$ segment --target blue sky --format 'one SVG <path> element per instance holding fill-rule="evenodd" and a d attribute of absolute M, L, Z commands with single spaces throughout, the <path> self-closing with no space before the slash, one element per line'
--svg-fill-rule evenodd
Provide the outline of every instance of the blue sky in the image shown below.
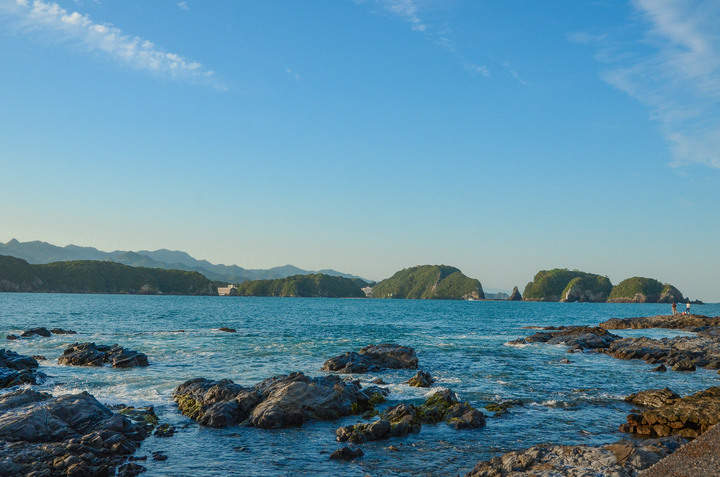
<path fill-rule="evenodd" d="M 631 276 L 648 276 L 672 283 L 692 298 L 720 302 L 720 33 L 720 3 L 713 1 L 637 0 L 628 2 L 427 0 L 227 1 L 36 1 L 0 0 L 0 238 L 95 246 L 103 250 L 177 249 L 214 262 L 259 269 L 290 263 L 308 269 L 332 268 L 379 280 L 403 268 L 429 262 L 455 265 L 490 289 L 522 288 L 538 270 L 559 267 L 604 274 L 615 283 Z"/>

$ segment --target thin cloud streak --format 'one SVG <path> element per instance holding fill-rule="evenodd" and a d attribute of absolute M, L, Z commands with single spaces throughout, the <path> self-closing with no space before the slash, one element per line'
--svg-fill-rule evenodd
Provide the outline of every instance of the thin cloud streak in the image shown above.
<path fill-rule="evenodd" d="M 111 25 L 95 23 L 86 15 L 75 12 L 69 12 L 54 2 L 19 0 L 0 0 L 0 16 L 8 19 L 13 26 L 21 31 L 36 33 L 57 42 L 76 42 L 89 52 L 100 52 L 119 62 L 136 69 L 146 71 L 158 76 L 210 86 L 219 90 L 226 89 L 215 76 L 214 72 L 206 69 L 199 62 L 191 61 L 177 54 L 163 51 L 147 40 L 125 34 L 118 28 Z"/>
<path fill-rule="evenodd" d="M 713 0 L 701 0 L 690 2 L 675 0 L 635 0 L 633 4 L 650 26 L 645 41 L 655 49 L 654 53 L 643 58 L 631 60 L 630 64 L 605 73 L 604 78 L 607 82 L 648 106 L 651 110 L 653 119 L 660 123 L 662 132 L 670 144 L 675 166 L 691 163 L 701 164 L 720 169 L 720 36 L 717 27 L 720 23 L 720 4 Z"/>

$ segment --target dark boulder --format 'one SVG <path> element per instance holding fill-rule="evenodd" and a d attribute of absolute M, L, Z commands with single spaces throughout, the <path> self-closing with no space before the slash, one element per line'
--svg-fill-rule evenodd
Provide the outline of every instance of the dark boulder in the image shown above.
<path fill-rule="evenodd" d="M 522 296 L 519 291 L 517 286 L 516 285 L 513 289 L 511 294 L 508 299 L 510 301 L 520 301 L 522 300 Z"/>
<path fill-rule="evenodd" d="M 110 346 L 106 345 L 99 345 L 87 343 L 74 343 L 64 350 L 63 354 L 58 360 L 59 364 L 79 366 L 102 366 L 109 363 L 112 367 L 123 368 L 145 366 L 149 365 L 147 356 L 143 353 L 126 349 L 116 344 Z"/>
<path fill-rule="evenodd" d="M 353 450 L 346 446 L 342 448 L 335 451 L 330 455 L 330 459 L 348 461 L 364 456 L 364 452 L 359 448 Z"/>
<path fill-rule="evenodd" d="M 51 337 L 51 332 L 46 328 L 42 327 L 33 328 L 25 331 L 19 336 L 22 338 L 26 338 L 36 336 L 47 337 Z"/>
<path fill-rule="evenodd" d="M 0 349 L 0 389 L 7 388 L 23 384 L 38 384 L 47 376 L 37 371 L 38 363 L 36 359 L 32 357 L 25 356 L 9 350 Z"/>
<path fill-rule="evenodd" d="M 364 347 L 358 352 L 348 352 L 330 359 L 325 362 L 322 369 L 328 371 L 333 371 L 343 373 L 364 373 L 370 371 L 379 371 L 385 369 L 417 369 L 418 363 L 418 359 L 415 352 L 412 348 L 395 344 L 387 343 L 376 345 L 369 345 Z"/>
<path fill-rule="evenodd" d="M 181 413 L 204 425 L 212 427 L 225 427 L 238 424 L 262 428 L 278 428 L 299 426 L 310 420 L 334 420 L 340 417 L 369 410 L 373 405 L 371 397 L 362 391 L 359 383 L 342 381 L 338 376 L 332 376 L 311 378 L 299 372 L 268 378 L 248 389 L 227 379 L 218 381 L 212 381 L 202 378 L 191 380 L 179 385 L 175 392 L 174 396 Z"/>

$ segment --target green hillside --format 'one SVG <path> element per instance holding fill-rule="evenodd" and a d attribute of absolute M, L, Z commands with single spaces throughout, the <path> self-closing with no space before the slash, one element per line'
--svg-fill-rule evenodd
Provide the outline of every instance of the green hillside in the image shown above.
<path fill-rule="evenodd" d="M 439 299 L 485 299 L 480 281 L 465 276 L 459 269 L 450 266 L 440 265 L 423 265 L 402 270 L 396 273 L 392 277 L 382 281 L 373 287 L 372 297 L 379 298 Z"/>
<path fill-rule="evenodd" d="M 667 303 L 672 302 L 685 301 L 685 299 L 680 291 L 672 285 L 662 283 L 655 279 L 642 277 L 634 277 L 624 280 L 614 287 L 608 298 L 609 302 L 659 303 Z"/>
<path fill-rule="evenodd" d="M 202 295 L 214 295 L 218 292 L 210 280 L 198 272 L 132 267 L 112 262 L 85 260 L 33 265 L 21 259 L 0 255 L 0 291 L 85 293 Z"/>
<path fill-rule="evenodd" d="M 318 273 L 309 275 L 295 275 L 290 277 L 278 279 L 249 281 L 241 283 L 237 290 L 239 296 L 263 296 L 286 297 L 329 297 L 333 298 L 352 297 L 364 298 L 366 296 L 360 287 L 368 285 L 363 281 Z"/>
<path fill-rule="evenodd" d="M 571 271 L 567 269 L 554 269 L 550 270 L 542 270 L 536 274 L 533 281 L 527 284 L 522 295 L 524 301 L 568 301 L 601 302 L 606 301 L 612 289 L 612 284 L 607 277 L 575 270 Z"/>

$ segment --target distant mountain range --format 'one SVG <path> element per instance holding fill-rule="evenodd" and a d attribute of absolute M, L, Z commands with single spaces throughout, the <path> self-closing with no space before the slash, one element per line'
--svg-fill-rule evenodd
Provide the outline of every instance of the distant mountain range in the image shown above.
<path fill-rule="evenodd" d="M 195 271 L 199 272 L 211 280 L 232 283 L 240 283 L 251 280 L 274 279 L 285 278 L 290 276 L 320 273 L 354 279 L 364 279 L 360 277 L 328 269 L 313 271 L 304 270 L 292 265 L 288 265 L 266 269 L 247 269 L 234 265 L 213 264 L 205 260 L 197 260 L 185 252 L 162 249 L 154 251 L 122 251 L 104 252 L 92 247 L 83 247 L 72 245 L 62 247 L 39 241 L 21 242 L 14 238 L 5 244 L 0 243 L 0 254 L 24 259 L 31 264 L 44 264 L 62 261 L 89 260 L 99 260 L 120 263 L 128 266 Z"/>

